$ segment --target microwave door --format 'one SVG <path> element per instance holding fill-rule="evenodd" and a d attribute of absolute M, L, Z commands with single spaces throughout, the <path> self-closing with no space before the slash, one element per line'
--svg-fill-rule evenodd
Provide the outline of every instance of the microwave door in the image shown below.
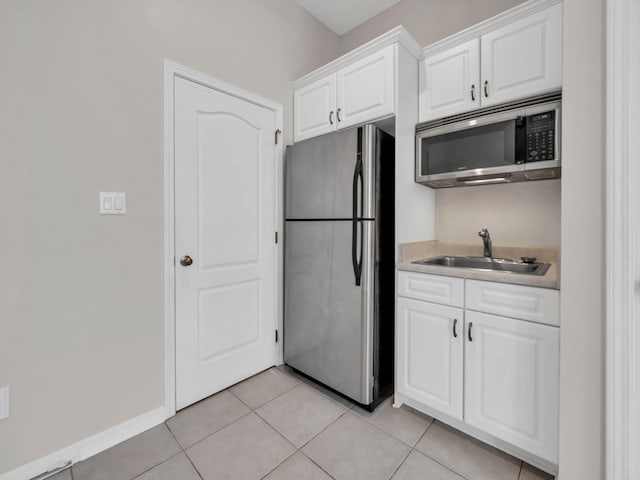
<path fill-rule="evenodd" d="M 422 176 L 514 165 L 519 163 L 516 148 L 516 131 L 516 118 L 505 121 L 479 126 L 474 126 L 466 129 L 422 137 L 421 142 L 422 161 L 420 163 Z"/>

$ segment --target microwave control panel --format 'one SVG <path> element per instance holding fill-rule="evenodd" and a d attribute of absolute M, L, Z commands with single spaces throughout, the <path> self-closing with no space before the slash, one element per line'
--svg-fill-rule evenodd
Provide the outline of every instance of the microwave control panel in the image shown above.
<path fill-rule="evenodd" d="M 556 115 L 555 111 L 541 113 L 532 115 L 526 117 L 526 162 L 553 160 L 555 159 Z"/>

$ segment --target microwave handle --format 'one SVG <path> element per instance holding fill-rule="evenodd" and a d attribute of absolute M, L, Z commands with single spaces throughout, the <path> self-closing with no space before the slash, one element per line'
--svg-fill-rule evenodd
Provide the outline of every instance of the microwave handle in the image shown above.
<path fill-rule="evenodd" d="M 518 116 L 515 120 L 515 164 L 523 164 L 527 161 L 526 128 L 526 117 L 522 116 Z"/>

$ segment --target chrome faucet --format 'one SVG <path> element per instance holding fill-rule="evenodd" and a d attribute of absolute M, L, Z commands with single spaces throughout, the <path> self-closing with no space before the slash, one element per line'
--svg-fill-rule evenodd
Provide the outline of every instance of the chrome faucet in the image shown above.
<path fill-rule="evenodd" d="M 482 239 L 483 240 L 484 248 L 484 256 L 487 257 L 491 258 L 492 256 L 492 243 L 491 238 L 489 232 L 486 228 L 482 228 L 482 229 L 478 234 Z"/>

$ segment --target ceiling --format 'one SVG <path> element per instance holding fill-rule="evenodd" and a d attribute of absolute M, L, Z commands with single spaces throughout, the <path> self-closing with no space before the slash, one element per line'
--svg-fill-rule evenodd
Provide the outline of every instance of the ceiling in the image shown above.
<path fill-rule="evenodd" d="M 402 0 L 294 0 L 319 20 L 330 28 L 340 36 L 380 13 L 395 4 Z"/>

